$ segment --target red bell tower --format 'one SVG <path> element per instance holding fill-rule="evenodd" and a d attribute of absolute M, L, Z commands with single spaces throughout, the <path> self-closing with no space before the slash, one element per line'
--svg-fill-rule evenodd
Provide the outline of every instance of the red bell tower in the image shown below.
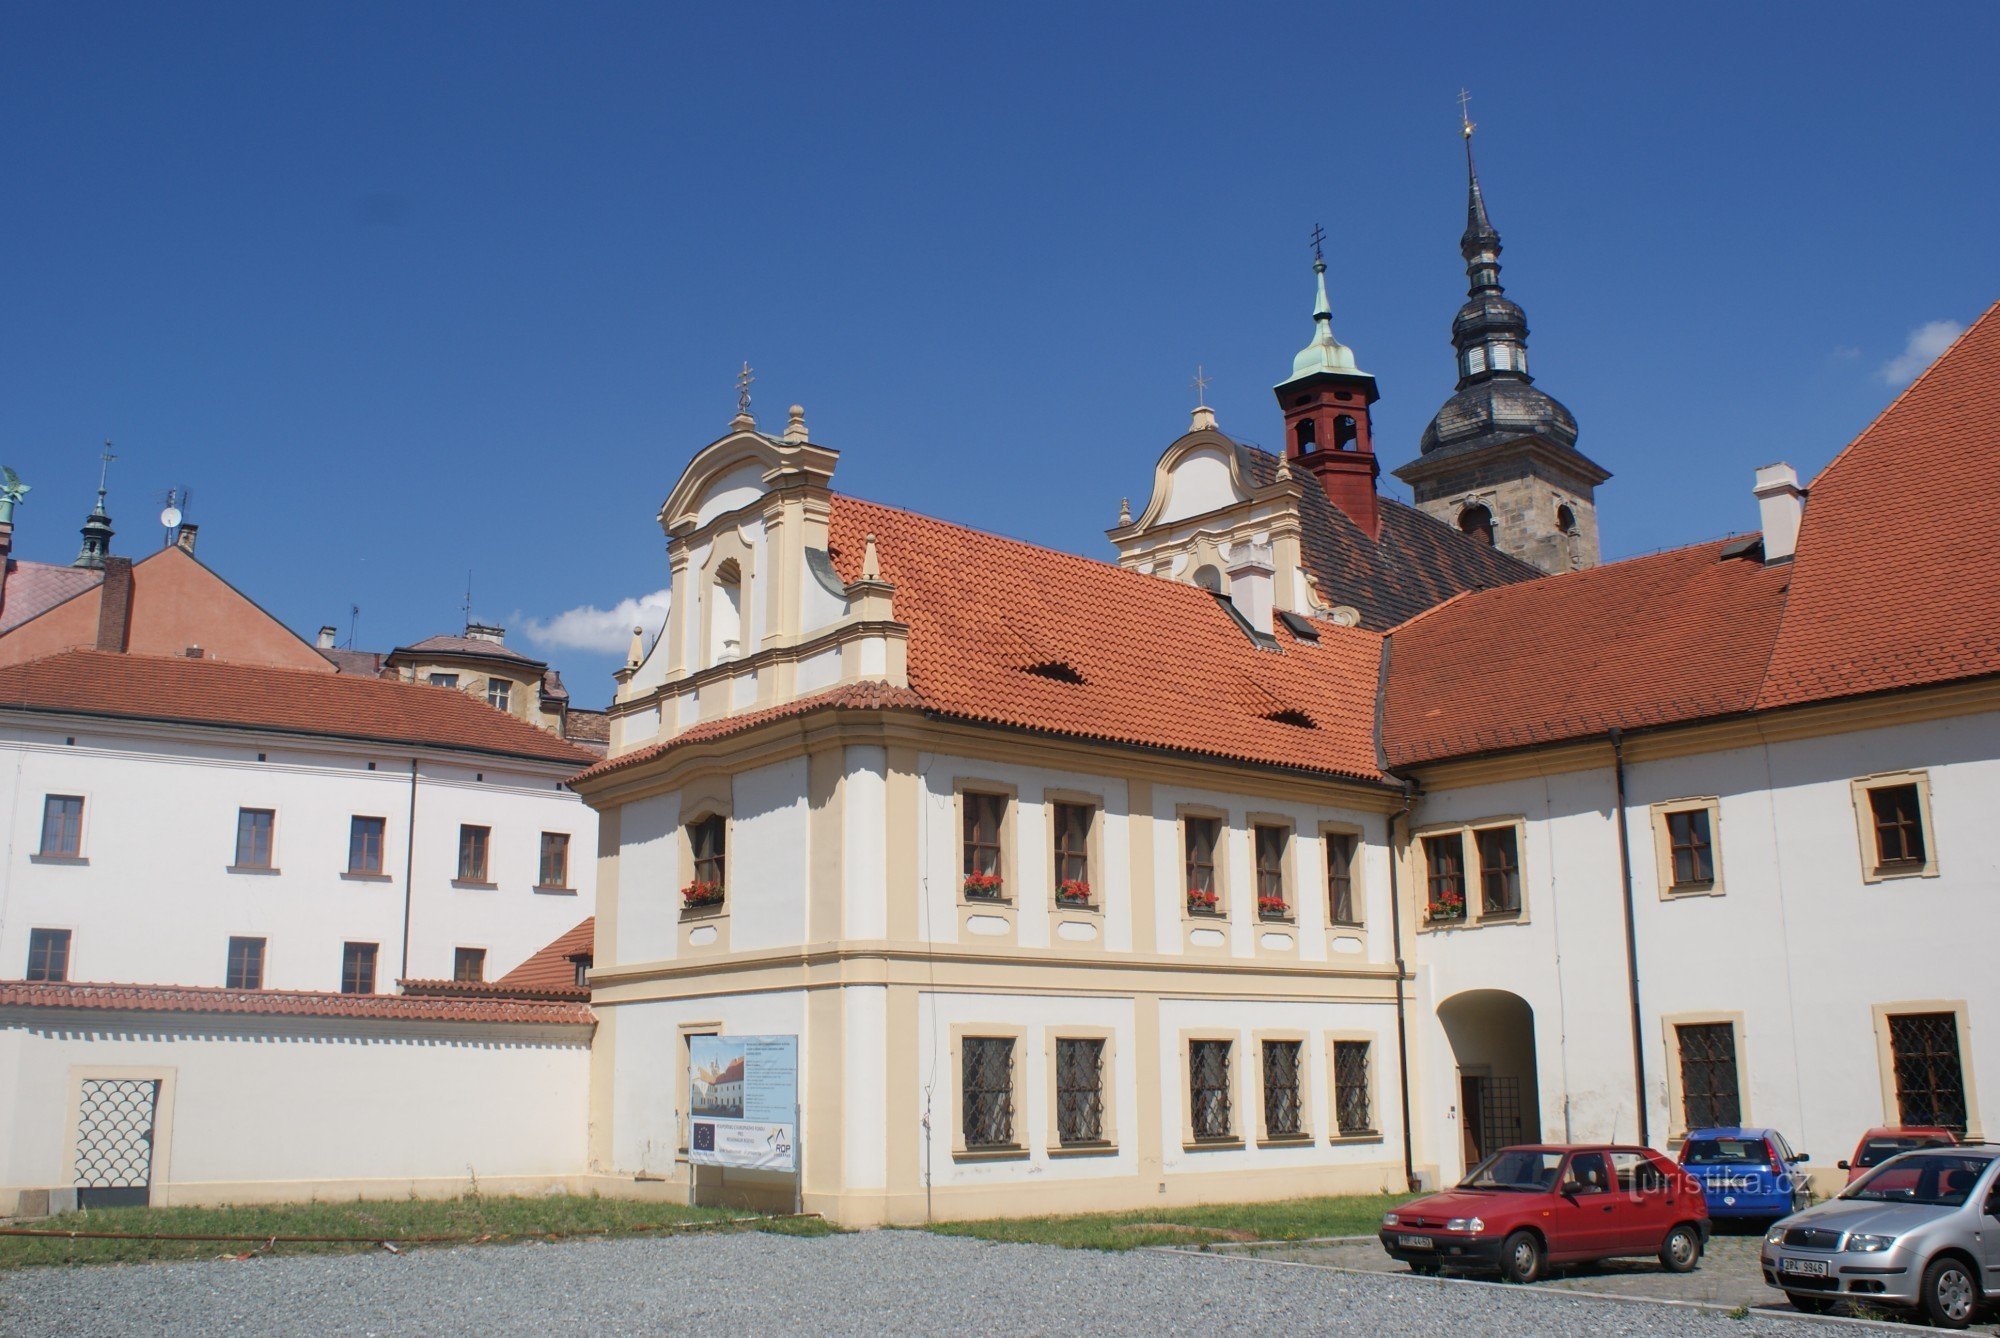
<path fill-rule="evenodd" d="M 1357 368 L 1352 351 L 1333 337 L 1324 275 L 1326 267 L 1316 248 L 1315 338 L 1296 356 L 1292 375 L 1274 388 L 1285 422 L 1285 457 L 1293 470 L 1311 473 L 1335 505 L 1372 539 L 1380 537 L 1380 511 L 1376 483 L 1380 469 L 1371 445 L 1370 408 L 1379 397 L 1375 377 Z"/>

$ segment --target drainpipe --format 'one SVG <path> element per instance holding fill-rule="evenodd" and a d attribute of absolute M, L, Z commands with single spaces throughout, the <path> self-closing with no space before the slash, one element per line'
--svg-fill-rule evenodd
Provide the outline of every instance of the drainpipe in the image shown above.
<path fill-rule="evenodd" d="M 1402 809 L 1390 816 L 1388 824 L 1390 907 L 1393 955 L 1396 972 L 1395 1007 L 1397 1032 L 1399 1092 L 1401 1109 L 1403 1162 L 1407 1188 L 1413 1193 L 1418 1188 L 1415 1174 L 1411 1117 L 1412 1113 L 1405 985 L 1407 974 L 1401 935 L 1397 827 L 1400 820 L 1406 831 L 1413 800 L 1411 783 L 1405 779 Z"/>
<path fill-rule="evenodd" d="M 1636 934 L 1636 916 L 1626 810 L 1626 791 L 1621 729 L 1613 727 L 1609 736 L 1614 751 L 1615 811 L 1621 871 L 1630 1017 L 1637 1116 L 1638 1142 L 1650 1147 L 1648 1106 Z"/>
<path fill-rule="evenodd" d="M 418 779 L 418 759 L 413 757 L 410 762 L 410 776 L 405 846 L 406 852 L 405 888 L 402 931 L 400 980 L 408 979 L 413 890 L 414 846 L 414 832 Z"/>

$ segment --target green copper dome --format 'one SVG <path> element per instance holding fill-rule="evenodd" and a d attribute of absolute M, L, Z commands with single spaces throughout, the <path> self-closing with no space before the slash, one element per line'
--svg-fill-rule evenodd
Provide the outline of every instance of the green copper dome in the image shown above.
<path fill-rule="evenodd" d="M 1352 375 L 1367 375 L 1358 368 L 1352 350 L 1335 338 L 1331 329 L 1330 307 L 1325 284 L 1325 262 L 1321 258 L 1315 262 L 1317 290 L 1314 310 L 1315 332 L 1313 340 L 1296 355 L 1292 374 L 1281 386 L 1320 373 Z"/>

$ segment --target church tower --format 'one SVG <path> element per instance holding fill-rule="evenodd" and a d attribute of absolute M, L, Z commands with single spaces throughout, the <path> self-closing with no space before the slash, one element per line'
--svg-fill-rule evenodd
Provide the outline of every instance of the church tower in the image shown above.
<path fill-rule="evenodd" d="M 1273 388 L 1285 419 L 1285 458 L 1292 471 L 1312 474 L 1332 502 L 1372 539 L 1379 539 L 1381 525 L 1376 483 L 1380 470 L 1372 445 L 1370 406 L 1380 397 L 1374 376 L 1358 369 L 1352 350 L 1334 338 L 1325 280 L 1326 264 L 1315 243 L 1316 300 L 1313 313 L 1315 326 L 1314 339 L 1296 355 L 1291 376 Z"/>
<path fill-rule="evenodd" d="M 1418 508 L 1480 541 L 1553 573 L 1595 566 L 1600 558 L 1593 489 L 1611 475 L 1576 449 L 1578 426 L 1567 408 L 1534 385 L 1527 364 L 1527 322 L 1522 308 L 1506 297 L 1499 279 L 1501 239 L 1490 220 L 1472 156 L 1473 123 L 1463 121 L 1468 179 L 1468 224 L 1460 243 L 1469 279 L 1469 296 L 1454 320 L 1452 334 L 1459 369 L 1456 389 L 1421 435 L 1419 458 L 1393 472 L 1412 487 Z"/>

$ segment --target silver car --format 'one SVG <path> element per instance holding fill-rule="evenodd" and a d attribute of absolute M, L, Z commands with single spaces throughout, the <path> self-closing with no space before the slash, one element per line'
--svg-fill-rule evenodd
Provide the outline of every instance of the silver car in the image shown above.
<path fill-rule="evenodd" d="M 1780 1220 L 1767 1235 L 1760 1254 L 1766 1282 L 1785 1291 L 1796 1309 L 1820 1314 L 1841 1303 L 1921 1309 L 1936 1326 L 1966 1328 L 1984 1300 L 2000 1300 L 2000 1145 L 1976 1144 L 1906 1152 L 1882 1163 L 1830 1201 Z"/>

